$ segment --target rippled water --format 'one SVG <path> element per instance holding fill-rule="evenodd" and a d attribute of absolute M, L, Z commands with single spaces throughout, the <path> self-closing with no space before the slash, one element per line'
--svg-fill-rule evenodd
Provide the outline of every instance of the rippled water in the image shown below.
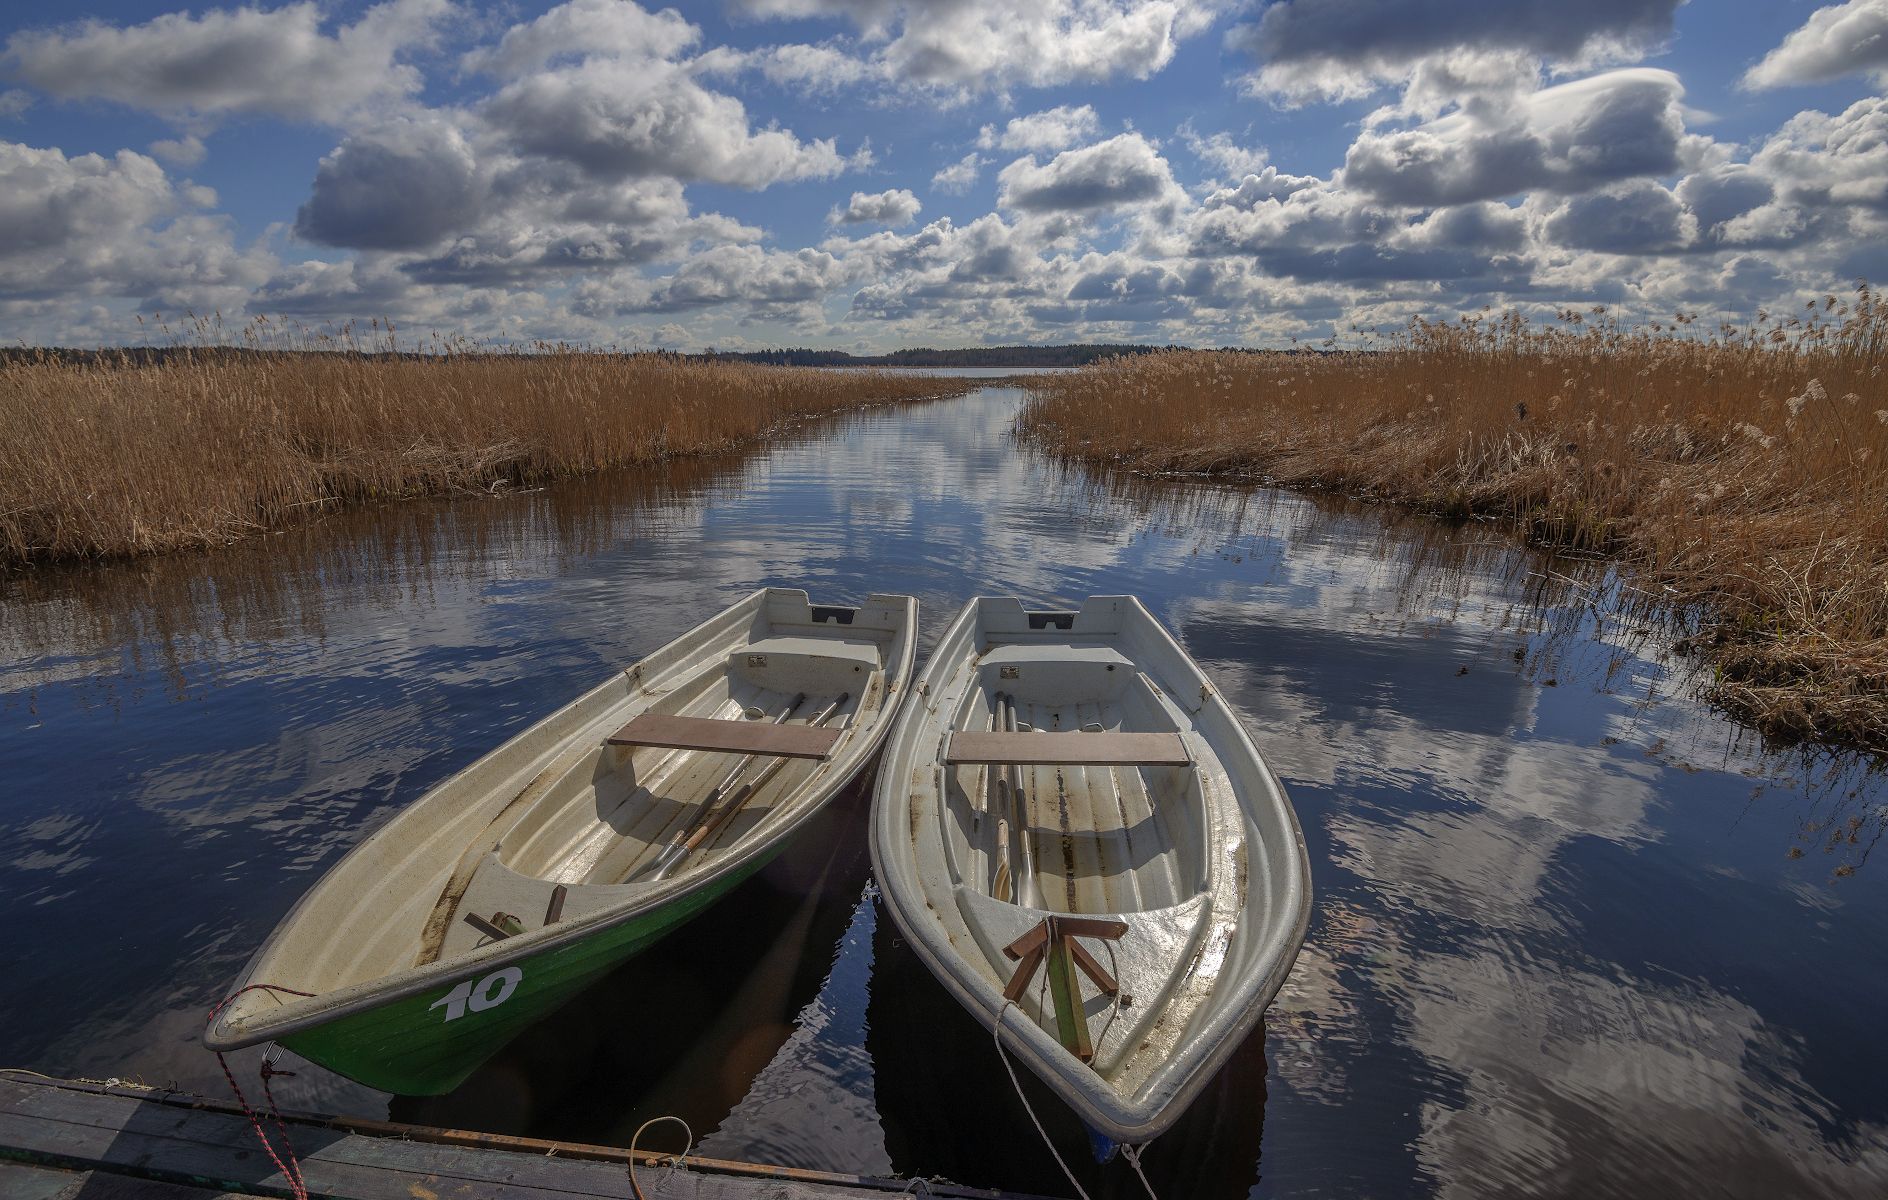
<path fill-rule="evenodd" d="M 1101 592 L 1138 592 L 1217 678 L 1292 791 L 1310 847 L 1317 901 L 1305 952 L 1263 1026 L 1146 1163 L 1162 1195 L 1883 1195 L 1888 1185 L 1888 1052 L 1881 1037 L 1888 895 L 1874 848 L 1888 792 L 1860 763 L 1762 752 L 1705 708 L 1617 583 L 1598 565 L 1525 551 L 1492 526 L 1447 527 L 1335 502 L 1220 486 L 1097 480 L 1019 453 L 1006 434 L 1020 393 L 995 386 L 966 399 L 854 419 L 752 459 L 582 480 L 544 492 L 362 513 L 209 555 L 0 583 L 0 904 L 8 950 L 0 1001 L 0 1064 L 222 1090 L 214 1062 L 194 1041 L 206 1010 L 291 903 L 345 850 L 428 787 L 588 686 L 761 583 L 806 586 L 824 600 L 888 590 L 919 594 L 927 647 L 965 596 L 1009 592 L 1046 605 Z M 393 1101 L 310 1067 L 286 1085 L 284 1103 L 619 1144 L 648 1115 L 684 1115 L 708 1155 L 867 1173 L 901 1172 L 1052 1194 L 1069 1191 L 1016 1102 L 988 1039 L 906 952 L 871 898 L 860 785 L 761 877 L 508 1050 L 451 1097 Z M 1030 1095 L 1091 1188 L 1137 1195 L 1123 1167 L 1093 1168 L 1074 1121 L 1038 1088 Z"/>

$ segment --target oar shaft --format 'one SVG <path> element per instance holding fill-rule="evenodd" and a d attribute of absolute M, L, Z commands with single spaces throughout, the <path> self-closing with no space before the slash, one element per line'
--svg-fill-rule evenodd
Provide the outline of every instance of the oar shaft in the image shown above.
<path fill-rule="evenodd" d="M 1011 779 L 1010 793 L 1015 812 L 1014 822 L 1020 860 L 1020 869 L 1017 873 L 1015 893 L 1017 903 L 1030 907 L 1040 907 L 1034 858 L 1031 847 L 1029 810 L 1028 799 L 1023 787 L 1021 768 L 1012 763 L 1004 769 Z M 1020 731 L 1014 694 L 1005 697 L 1006 732 L 1014 733 Z"/>
<path fill-rule="evenodd" d="M 689 823 L 675 833 L 668 843 L 645 870 L 654 870 L 657 880 L 664 875 L 669 865 L 684 853 L 688 840 L 697 834 L 713 808 L 737 779 L 759 755 L 750 753 L 741 758 L 711 790 Z M 770 723 L 777 724 L 785 723 L 807 699 L 806 693 L 797 693 L 784 711 L 776 715 Z"/>
<path fill-rule="evenodd" d="M 739 760 L 716 786 L 710 794 L 710 800 L 727 790 L 734 782 L 760 755 L 756 753 L 749 753 Z M 807 698 L 805 693 L 799 693 L 794 696 L 787 709 L 773 719 L 772 724 L 783 724 L 797 711 Z"/>
<path fill-rule="evenodd" d="M 1011 899 L 1014 875 L 1011 859 L 1011 820 L 1013 813 L 1007 767 L 994 763 L 985 767 L 990 791 L 988 807 L 996 819 L 995 863 L 992 874 L 991 893 L 995 899 L 1006 902 Z M 1004 711 L 1006 695 L 996 691 L 992 696 L 990 731 L 1000 733 L 1006 730 Z"/>
<path fill-rule="evenodd" d="M 748 800 L 785 767 L 788 759 L 772 755 L 773 760 L 755 779 L 748 782 L 722 800 L 717 811 L 713 809 L 720 789 L 706 801 L 694 827 L 684 841 L 663 855 L 653 879 L 659 881 L 665 878 L 698 847 L 716 837 L 742 808 Z M 809 727 L 821 727 L 849 698 L 849 693 L 843 693 L 808 722 Z M 803 699 L 803 695 L 796 700 L 795 709 Z"/>

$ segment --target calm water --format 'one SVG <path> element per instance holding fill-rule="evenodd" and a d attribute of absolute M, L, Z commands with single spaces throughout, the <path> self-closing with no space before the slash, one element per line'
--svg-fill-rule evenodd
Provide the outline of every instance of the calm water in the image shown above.
<path fill-rule="evenodd" d="M 1127 485 L 1064 472 L 1015 450 L 1006 433 L 1020 393 L 994 387 L 960 401 L 870 415 L 752 460 L 596 478 L 537 493 L 363 513 L 222 553 L 0 583 L 0 899 L 8 975 L 0 990 L 0 1064 L 223 1090 L 213 1059 L 195 1043 L 205 1012 L 281 915 L 326 867 L 401 806 L 502 739 L 759 584 L 796 584 L 834 601 L 890 589 L 920 596 L 927 648 L 965 596 L 997 592 L 1057 605 L 1097 592 L 1138 592 L 1215 676 L 1291 789 L 1310 845 L 1317 905 L 1304 954 L 1261 1029 L 1146 1163 L 1163 1196 L 1880 1195 L 1888 1191 L 1888 1045 L 1883 1030 L 1888 883 L 1870 857 L 1888 793 L 1857 764 L 1760 752 L 1704 707 L 1600 567 L 1525 551 L 1486 525 L 1452 529 L 1325 501 L 1205 485 Z M 987 1035 L 945 996 L 896 938 L 871 893 L 861 785 L 762 877 L 507 1051 L 452 1097 L 393 1101 L 310 1067 L 284 1086 L 286 1104 L 618 1144 L 648 1115 L 683 1115 L 709 1155 L 1065 1194 L 1068 1190 L 1015 1101 Z M 1079 1127 L 1042 1091 L 1032 1096 L 1067 1152 L 1083 1155 Z M 1132 1176 L 1082 1163 L 1086 1184 L 1107 1194 L 1138 1195 Z"/>

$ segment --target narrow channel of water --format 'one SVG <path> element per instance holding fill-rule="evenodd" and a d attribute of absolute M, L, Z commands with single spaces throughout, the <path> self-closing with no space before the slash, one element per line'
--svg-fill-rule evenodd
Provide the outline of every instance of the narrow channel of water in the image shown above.
<path fill-rule="evenodd" d="M 1310 846 L 1317 906 L 1299 965 L 1256 1036 L 1145 1162 L 1162 1195 L 1863 1195 L 1888 1193 L 1888 1051 L 1880 1034 L 1888 929 L 1885 865 L 1869 863 L 1888 791 L 1857 763 L 1760 751 L 1696 700 L 1602 566 L 1530 552 L 1487 525 L 1452 528 L 1334 502 L 1216 485 L 1125 483 L 1059 470 L 1008 441 L 1018 391 L 993 386 L 966 399 L 852 418 L 755 458 L 580 480 L 539 493 L 356 513 L 225 552 L 0 581 L 0 910 L 8 949 L 0 999 L 0 1065 L 222 1091 L 214 1060 L 195 1043 L 205 1012 L 279 918 L 327 866 L 400 807 L 507 736 L 759 584 L 805 586 L 824 599 L 905 590 L 921 597 L 926 648 L 966 596 L 1002 592 L 1053 605 L 1102 591 L 1139 593 L 1216 678 L 1292 791 Z M 310 1067 L 281 1088 L 285 1104 L 617 1144 L 649 1115 L 684 1115 L 708 1155 L 867 1173 L 900 1172 L 1058 1195 L 1069 1190 L 1016 1102 L 989 1040 L 908 954 L 871 897 L 862 782 L 763 876 L 517 1043 L 451 1097 L 393 1101 Z M 1067 1152 L 1086 1157 L 1074 1120 L 1040 1089 L 1030 1096 Z M 1131 1174 L 1080 1166 L 1104 1194 L 1137 1195 Z"/>

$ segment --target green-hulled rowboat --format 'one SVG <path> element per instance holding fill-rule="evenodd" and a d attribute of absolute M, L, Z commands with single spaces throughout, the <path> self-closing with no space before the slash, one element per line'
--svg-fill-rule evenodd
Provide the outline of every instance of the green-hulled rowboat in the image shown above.
<path fill-rule="evenodd" d="M 449 1092 L 522 1029 L 552 1012 L 604 973 L 688 920 L 770 860 L 794 833 L 868 762 L 883 740 L 912 672 L 917 601 L 907 596 L 874 595 L 858 608 L 812 605 L 804 591 L 763 588 L 576 700 L 426 794 L 350 852 L 287 915 L 237 982 L 238 994 L 205 1032 L 206 1046 L 222 1051 L 272 1041 L 366 1085 L 405 1095 Z"/>

